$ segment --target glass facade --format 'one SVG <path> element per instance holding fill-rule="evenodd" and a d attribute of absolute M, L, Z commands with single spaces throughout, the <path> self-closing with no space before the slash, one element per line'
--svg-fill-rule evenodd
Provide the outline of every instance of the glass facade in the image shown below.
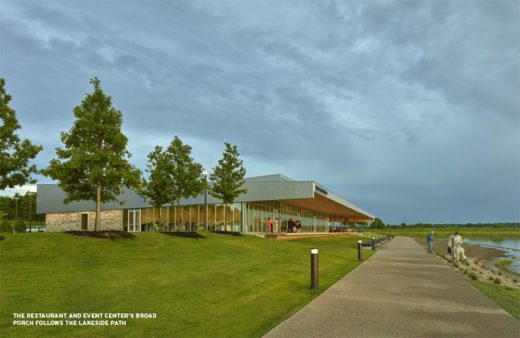
<path fill-rule="evenodd" d="M 174 206 L 157 208 L 123 209 L 123 229 L 127 231 L 186 231 L 209 230 L 235 231 L 238 232 L 242 231 L 241 226 L 241 203 L 235 203 L 226 207 L 222 204 L 209 204 L 207 207 L 207 226 L 206 223 L 206 211 L 205 205 L 200 205 Z"/>
<path fill-rule="evenodd" d="M 263 233 L 267 232 L 280 233 L 311 232 L 329 232 L 329 216 L 311 210 L 293 206 L 276 201 L 263 202 L 244 203 L 244 220 L 245 224 L 244 228 L 244 232 L 255 233 L 259 232 Z M 269 229 L 269 217 L 271 220 L 271 229 Z"/>
<path fill-rule="evenodd" d="M 265 201 L 267 202 L 237 203 L 226 206 L 222 204 L 208 204 L 207 209 L 207 225 L 205 205 L 195 205 L 175 206 L 156 208 L 124 209 L 123 216 L 123 228 L 127 231 L 195 231 L 199 230 L 222 231 L 230 231 L 250 233 L 263 233 L 270 232 L 274 233 L 323 232 L 335 231 L 342 223 L 342 219 L 329 217 L 328 215 L 307 209 L 293 206 L 277 201 Z M 269 217 L 271 221 L 271 228 L 269 228 Z"/>

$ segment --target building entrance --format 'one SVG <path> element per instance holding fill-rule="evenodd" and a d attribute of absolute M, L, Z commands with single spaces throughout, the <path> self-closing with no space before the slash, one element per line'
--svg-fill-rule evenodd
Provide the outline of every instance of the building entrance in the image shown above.
<path fill-rule="evenodd" d="M 131 232 L 140 232 L 141 230 L 141 210 L 139 209 L 132 209 L 128 210 L 128 231 Z"/>

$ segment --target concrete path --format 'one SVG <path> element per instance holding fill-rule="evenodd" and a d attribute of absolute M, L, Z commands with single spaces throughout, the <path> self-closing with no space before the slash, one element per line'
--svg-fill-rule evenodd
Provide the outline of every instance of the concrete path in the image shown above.
<path fill-rule="evenodd" d="M 462 276 L 440 260 L 426 253 L 423 248 L 412 239 L 405 237 L 396 237 L 390 242 L 379 247 L 377 253 L 291 317 L 270 331 L 265 337 L 419 337 L 520 337 L 520 321 L 510 315 L 472 286 Z"/>

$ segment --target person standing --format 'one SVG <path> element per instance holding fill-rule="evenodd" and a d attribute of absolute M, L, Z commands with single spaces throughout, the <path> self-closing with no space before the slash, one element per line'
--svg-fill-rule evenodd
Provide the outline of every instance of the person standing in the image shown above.
<path fill-rule="evenodd" d="M 457 233 L 456 231 L 453 241 L 454 241 L 452 248 L 452 249 L 455 253 L 455 260 L 460 260 L 461 258 L 465 260 L 466 259 L 467 259 L 465 255 L 464 254 L 464 250 L 462 246 L 462 238 L 458 231 Z"/>
<path fill-rule="evenodd" d="M 432 254 L 433 253 L 433 249 L 434 233 L 433 231 L 432 231 L 427 234 L 426 238 L 428 246 L 428 253 Z"/>
<path fill-rule="evenodd" d="M 267 225 L 268 227 L 268 232 L 271 233 L 272 231 L 272 221 L 270 217 L 268 217 Z"/>
<path fill-rule="evenodd" d="M 455 259 L 454 246 L 454 240 L 455 234 L 453 234 L 449 236 L 448 243 L 448 254 L 451 255 L 452 259 Z"/>

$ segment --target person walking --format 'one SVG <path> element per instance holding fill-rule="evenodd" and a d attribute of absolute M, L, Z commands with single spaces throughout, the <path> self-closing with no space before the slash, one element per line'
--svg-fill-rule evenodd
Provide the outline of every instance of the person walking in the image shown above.
<path fill-rule="evenodd" d="M 433 253 L 433 249 L 434 233 L 433 231 L 432 231 L 427 234 L 426 238 L 428 246 L 428 253 L 432 254 Z"/>

